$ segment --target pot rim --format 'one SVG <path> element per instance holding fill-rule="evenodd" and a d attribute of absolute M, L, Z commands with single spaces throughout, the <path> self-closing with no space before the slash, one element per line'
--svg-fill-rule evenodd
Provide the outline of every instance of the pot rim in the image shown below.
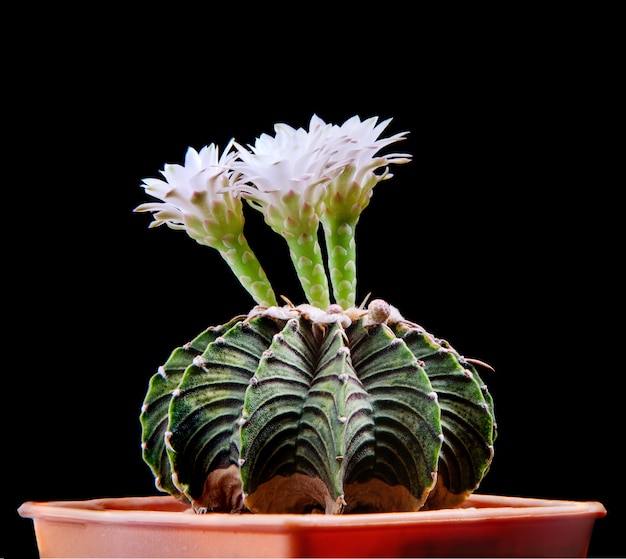
<path fill-rule="evenodd" d="M 410 512 L 372 513 L 340 515 L 306 514 L 242 514 L 220 513 L 193 514 L 188 506 L 178 502 L 172 496 L 151 496 L 103 498 L 75 501 L 24 502 L 18 509 L 19 515 L 25 518 L 68 521 L 128 524 L 132 523 L 189 526 L 203 526 L 227 529 L 288 530 L 322 527 L 372 526 L 381 524 L 410 525 L 426 523 L 471 522 L 489 520 L 503 521 L 520 518 L 577 516 L 591 518 L 602 518 L 608 513 L 603 505 L 596 501 L 571 501 L 482 494 L 473 494 L 458 508 Z"/>

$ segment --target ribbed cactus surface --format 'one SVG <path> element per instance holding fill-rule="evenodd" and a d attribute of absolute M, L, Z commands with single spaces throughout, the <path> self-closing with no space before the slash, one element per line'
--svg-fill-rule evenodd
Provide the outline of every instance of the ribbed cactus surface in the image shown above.
<path fill-rule="evenodd" d="M 151 380 L 141 413 L 143 457 L 155 475 L 157 488 L 190 502 L 196 512 L 212 511 L 270 513 L 337 513 L 406 511 L 457 506 L 476 488 L 490 465 L 496 431 L 493 402 L 476 369 L 476 361 L 463 358 L 445 341 L 434 337 L 418 325 L 408 321 L 384 301 L 375 300 L 366 309 L 330 307 L 325 312 L 309 305 L 257 308 L 220 326 L 209 328 L 187 344 L 176 349 Z"/>

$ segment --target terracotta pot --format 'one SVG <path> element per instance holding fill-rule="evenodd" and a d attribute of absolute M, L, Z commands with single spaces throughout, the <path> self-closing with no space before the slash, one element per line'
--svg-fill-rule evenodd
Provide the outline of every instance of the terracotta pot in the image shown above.
<path fill-rule="evenodd" d="M 586 557 L 595 519 L 605 516 L 606 511 L 601 503 L 534 499 L 473 494 L 461 508 L 409 513 L 358 514 L 337 516 L 315 515 L 239 515 L 219 513 L 196 515 L 169 496 L 94 499 L 83 501 L 25 502 L 18 511 L 22 517 L 33 519 L 39 552 L 41 557 L 357 557 L 442 557 L 463 556 Z"/>

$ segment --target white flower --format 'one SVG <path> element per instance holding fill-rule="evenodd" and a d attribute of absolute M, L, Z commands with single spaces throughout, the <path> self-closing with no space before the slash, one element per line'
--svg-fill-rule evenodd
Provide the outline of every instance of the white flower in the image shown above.
<path fill-rule="evenodd" d="M 340 161 L 341 151 L 334 147 L 333 127 L 314 114 L 307 130 L 279 123 L 274 126 L 275 135 L 262 134 L 249 149 L 235 143 L 239 157 L 232 165 L 237 178 L 231 188 L 237 191 L 254 207 L 263 213 L 266 223 L 288 243 L 291 258 L 308 302 L 318 308 L 325 308 L 330 304 L 328 283 L 318 239 L 318 231 L 327 182 L 340 173 L 347 162 Z"/>
<path fill-rule="evenodd" d="M 356 115 L 345 121 L 341 126 L 333 126 L 333 133 L 337 138 L 345 142 L 346 157 L 352 157 L 357 167 L 363 167 L 379 152 L 388 145 L 404 139 L 408 132 L 401 132 L 385 138 L 378 138 L 392 120 L 391 118 L 376 124 L 379 117 L 372 117 L 363 121 Z M 411 159 L 410 154 L 390 154 L 381 157 L 385 158 L 385 163 L 403 163 Z"/>
<path fill-rule="evenodd" d="M 340 126 L 326 123 L 316 115 L 312 115 L 308 130 L 279 123 L 274 125 L 275 135 L 263 134 L 246 147 L 232 140 L 221 156 L 214 143 L 198 151 L 188 148 L 184 165 L 166 165 L 161 173 L 165 179 L 143 179 L 145 192 L 162 201 L 142 204 L 135 211 L 152 213 L 154 218 L 151 228 L 164 224 L 173 229 L 183 229 L 198 242 L 218 249 L 246 288 L 262 306 L 275 305 L 274 294 L 261 267 L 245 239 L 242 198 L 263 214 L 267 224 L 287 241 L 291 257 L 308 302 L 317 309 L 326 309 L 331 303 L 326 269 L 328 268 L 336 303 L 344 309 L 354 306 L 356 293 L 356 253 L 354 231 L 360 214 L 369 203 L 373 187 L 379 182 L 391 177 L 389 165 L 409 162 L 412 156 L 404 153 L 379 154 L 383 148 L 406 138 L 406 131 L 385 138 L 381 136 L 391 119 L 378 123 L 378 116 L 362 120 L 357 116 L 351 117 Z M 324 226 L 328 261 L 324 261 L 318 238 L 319 222 Z"/>
<path fill-rule="evenodd" d="M 322 212 L 321 201 L 325 194 L 325 184 L 340 173 L 347 162 L 337 158 L 342 153 L 334 147 L 333 126 L 313 114 L 308 131 L 302 128 L 296 129 L 280 122 L 274 126 L 275 135 L 262 134 L 249 149 L 235 142 L 239 159 L 232 165 L 238 176 L 233 187 L 257 209 L 263 212 L 268 223 L 279 233 L 302 227 L 308 231 L 318 226 L 314 216 Z"/>
<path fill-rule="evenodd" d="M 218 148 L 214 143 L 204 147 L 198 152 L 190 147 L 186 152 L 184 165 L 167 164 L 161 172 L 164 179 L 144 178 L 142 186 L 148 194 L 163 201 L 142 204 L 134 210 L 138 212 L 152 212 L 155 219 L 149 226 L 154 227 L 164 224 L 173 229 L 184 230 L 199 243 L 211 246 L 220 245 L 224 236 L 238 235 L 243 230 L 243 214 L 241 202 L 233 192 L 223 192 L 230 184 L 230 167 L 237 154 L 231 149 L 232 141 L 220 157 Z"/>
<path fill-rule="evenodd" d="M 378 116 L 362 121 L 357 115 L 345 121 L 341 126 L 333 126 L 328 140 L 337 151 L 334 156 L 338 161 L 347 162 L 343 166 L 341 173 L 328 182 L 324 199 L 324 212 L 320 217 L 324 230 L 328 259 L 328 265 L 335 301 L 345 309 L 352 307 L 356 300 L 356 256 L 355 229 L 361 213 L 369 203 L 374 186 L 379 182 L 392 176 L 387 167 L 392 163 L 404 163 L 410 161 L 410 154 L 394 153 L 387 155 L 378 155 L 381 149 L 392 143 L 405 139 L 406 132 L 399 133 L 386 138 L 379 137 L 390 121 L 389 119 L 377 124 Z"/>
<path fill-rule="evenodd" d="M 188 148 L 183 166 L 176 164 L 165 165 L 162 174 L 165 180 L 150 178 L 143 180 L 143 187 L 148 194 L 163 201 L 143 204 L 134 209 L 138 212 L 153 212 L 154 218 L 150 228 L 165 224 L 173 229 L 186 230 L 189 235 L 199 243 L 217 249 L 245 288 L 259 305 L 266 306 L 276 305 L 275 295 L 263 269 L 244 236 L 244 219 L 242 203 L 236 192 L 228 191 L 233 175 L 230 167 L 237 153 L 230 151 L 232 141 L 220 158 L 218 149 L 214 144 L 204 147 L 198 152 L 192 148 Z"/>
<path fill-rule="evenodd" d="M 342 169 L 343 173 L 330 182 L 325 201 L 328 211 L 332 213 L 343 212 L 350 212 L 353 218 L 357 217 L 369 203 L 373 188 L 378 182 L 392 177 L 388 165 L 406 163 L 411 160 L 411 155 L 406 153 L 378 154 L 383 148 L 393 143 L 406 139 L 407 132 L 398 133 L 388 137 L 379 138 L 392 119 L 388 119 L 376 124 L 379 117 L 372 117 L 363 121 L 357 116 L 353 116 L 340 126 L 333 126 L 331 140 L 334 147 L 341 151 L 334 156 L 344 162 L 349 162 Z"/>

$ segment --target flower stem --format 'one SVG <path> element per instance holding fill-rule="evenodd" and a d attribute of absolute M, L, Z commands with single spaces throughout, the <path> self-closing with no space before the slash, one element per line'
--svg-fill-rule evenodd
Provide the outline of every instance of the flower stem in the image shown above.
<path fill-rule="evenodd" d="M 358 218 L 349 220 L 341 219 L 334 219 L 327 216 L 323 221 L 328 257 L 328 263 L 335 302 L 345 309 L 354 307 L 356 299 L 356 245 L 354 233 Z"/>
<path fill-rule="evenodd" d="M 260 263 L 250 247 L 242 232 L 235 240 L 235 235 L 227 235 L 221 238 L 218 248 L 219 252 L 237 277 L 242 285 L 259 305 L 265 307 L 275 306 L 278 304 L 273 290 Z"/>
<path fill-rule="evenodd" d="M 308 303 L 318 308 L 326 309 L 330 304 L 329 288 L 320 246 L 316 237 L 310 233 L 304 232 L 297 236 L 284 230 L 283 235 L 287 242 L 291 258 Z"/>

